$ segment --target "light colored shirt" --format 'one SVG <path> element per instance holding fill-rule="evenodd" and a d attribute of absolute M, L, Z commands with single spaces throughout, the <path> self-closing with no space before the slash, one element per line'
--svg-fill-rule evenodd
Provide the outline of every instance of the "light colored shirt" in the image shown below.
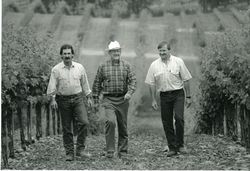
<path fill-rule="evenodd" d="M 145 83 L 149 84 L 150 85 L 156 86 L 156 89 L 158 92 L 163 91 L 171 91 L 181 89 L 184 87 L 184 81 L 186 81 L 192 78 L 191 74 L 190 73 L 185 65 L 183 60 L 181 58 L 171 55 L 167 63 L 164 63 L 161 58 L 156 59 L 158 60 L 153 61 L 149 68 L 145 81 Z"/>
<path fill-rule="evenodd" d="M 66 67 L 64 63 L 62 62 L 52 68 L 50 79 L 48 86 L 47 93 L 49 95 L 56 95 L 54 94 L 63 95 L 71 95 L 79 93 L 83 91 L 84 92 L 86 96 L 91 93 L 91 90 L 89 86 L 88 80 L 85 69 L 84 68 L 81 64 L 76 62 L 72 62 L 72 64 L 70 68 Z"/>

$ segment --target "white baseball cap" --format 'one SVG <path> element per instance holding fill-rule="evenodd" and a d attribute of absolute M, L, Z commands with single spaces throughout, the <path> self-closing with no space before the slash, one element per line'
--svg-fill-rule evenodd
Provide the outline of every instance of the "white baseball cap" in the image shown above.
<path fill-rule="evenodd" d="M 121 49 L 121 47 L 118 41 L 111 41 L 109 44 L 107 49 L 105 50 L 109 51 L 112 50 Z"/>

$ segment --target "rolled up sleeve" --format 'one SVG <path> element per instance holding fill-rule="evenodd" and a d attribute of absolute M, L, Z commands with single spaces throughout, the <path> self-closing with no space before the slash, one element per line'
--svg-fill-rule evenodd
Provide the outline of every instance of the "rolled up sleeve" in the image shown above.
<path fill-rule="evenodd" d="M 145 83 L 151 85 L 155 85 L 155 81 L 153 68 L 152 64 L 151 64 L 148 71 L 146 76 Z"/>
<path fill-rule="evenodd" d="M 128 92 L 127 92 L 130 96 L 131 97 L 134 92 L 135 92 L 137 84 L 136 86 L 137 82 L 136 84 L 136 78 L 135 73 L 132 68 L 132 66 L 128 64 L 128 73 L 129 71 L 128 76 Z"/>
<path fill-rule="evenodd" d="M 181 58 L 180 63 L 180 75 L 182 80 L 185 81 L 190 80 L 192 77 L 183 60 Z"/>
<path fill-rule="evenodd" d="M 47 90 L 47 95 L 52 96 L 56 94 L 57 88 L 57 77 L 56 70 L 54 69 L 52 69 L 49 82 Z"/>
<path fill-rule="evenodd" d="M 81 78 L 81 83 L 83 91 L 87 97 L 90 93 L 91 93 L 91 91 L 88 80 L 87 74 L 85 69 L 83 68 L 82 67 Z"/>

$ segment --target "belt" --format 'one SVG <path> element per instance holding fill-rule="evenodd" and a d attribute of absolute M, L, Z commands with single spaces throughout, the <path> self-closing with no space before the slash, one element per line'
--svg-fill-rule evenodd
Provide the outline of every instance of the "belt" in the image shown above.
<path fill-rule="evenodd" d="M 171 94 L 177 92 L 183 91 L 183 89 L 178 89 L 178 90 L 164 91 L 165 92 L 161 91 L 160 94 Z"/>
<path fill-rule="evenodd" d="M 79 96 L 82 95 L 82 92 L 79 93 L 71 95 L 57 95 L 59 99 L 60 98 L 74 98 Z"/>
<path fill-rule="evenodd" d="M 108 97 L 106 96 L 111 97 L 121 97 L 125 95 L 127 93 L 120 93 L 118 94 L 103 94 L 104 97 Z"/>

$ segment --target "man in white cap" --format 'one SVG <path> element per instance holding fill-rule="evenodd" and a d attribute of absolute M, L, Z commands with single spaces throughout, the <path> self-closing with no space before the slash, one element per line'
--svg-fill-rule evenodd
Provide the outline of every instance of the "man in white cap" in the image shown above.
<path fill-rule="evenodd" d="M 117 120 L 118 132 L 118 156 L 120 157 L 128 153 L 128 143 L 127 120 L 127 116 L 129 104 L 129 100 L 136 89 L 136 78 L 131 66 L 128 62 L 121 59 L 121 48 L 119 42 L 115 41 L 111 41 L 108 46 L 107 50 L 111 60 L 108 60 L 99 66 L 93 85 L 92 89 L 95 106 L 99 106 L 99 98 L 101 91 L 103 95 L 102 104 L 105 110 L 105 118 L 106 120 L 105 125 L 106 153 L 106 157 L 111 158 L 114 156 L 115 148 L 115 132 L 116 122 Z"/>

